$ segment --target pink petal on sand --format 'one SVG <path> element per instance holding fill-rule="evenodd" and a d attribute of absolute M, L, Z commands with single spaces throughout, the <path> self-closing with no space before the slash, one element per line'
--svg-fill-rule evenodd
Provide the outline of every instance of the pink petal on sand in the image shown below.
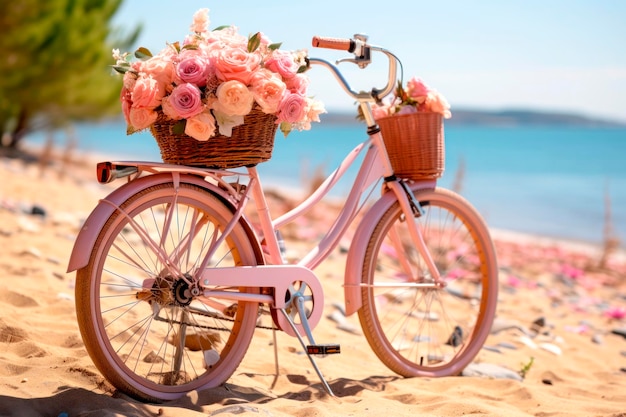
<path fill-rule="evenodd" d="M 584 271 L 578 268 L 577 268 L 567 264 L 562 266 L 561 270 L 562 274 L 568 277 L 573 279 L 577 279 L 581 278 L 584 274 Z"/>
<path fill-rule="evenodd" d="M 605 316 L 609 318 L 616 319 L 620 320 L 625 318 L 626 316 L 626 308 L 622 307 L 609 307 L 604 313 Z"/>
<path fill-rule="evenodd" d="M 506 284 L 512 287 L 517 288 L 521 287 L 523 283 L 522 282 L 517 276 L 513 275 L 510 275 L 507 277 Z"/>

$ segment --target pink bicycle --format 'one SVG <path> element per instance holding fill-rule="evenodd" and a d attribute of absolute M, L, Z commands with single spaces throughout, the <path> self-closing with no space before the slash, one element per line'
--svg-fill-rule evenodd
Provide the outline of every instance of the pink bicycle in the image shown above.
<path fill-rule="evenodd" d="M 312 355 L 338 353 L 339 345 L 316 344 L 312 333 L 323 313 L 324 297 L 322 285 L 312 270 L 330 254 L 360 211 L 364 211 L 348 252 L 344 282 L 346 314 L 358 313 L 363 332 L 375 354 L 393 371 L 405 377 L 423 376 L 438 377 L 458 374 L 474 359 L 488 336 L 497 303 L 497 265 L 494 247 L 487 226 L 479 214 L 465 199 L 450 191 L 436 187 L 436 179 L 413 181 L 395 176 L 380 131 L 371 113 L 371 103 L 392 92 L 396 85 L 397 58 L 389 50 L 368 44 L 363 35 L 345 40 L 314 37 L 315 46 L 354 52 L 353 62 L 363 68 L 369 64 L 372 52 L 384 54 L 390 63 L 386 87 L 365 93 L 353 91 L 335 65 L 312 57 L 309 63 L 329 69 L 346 92 L 357 101 L 369 131 L 366 139 L 351 152 L 325 182 L 296 208 L 273 220 L 256 167 L 239 170 L 217 170 L 150 162 L 99 162 L 97 179 L 104 184 L 123 177 L 128 180 L 96 206 L 77 237 L 67 271 L 76 271 L 76 303 L 78 322 L 87 351 L 102 375 L 119 389 L 141 400 L 158 401 L 175 399 L 190 391 L 215 387 L 227 380 L 241 363 L 257 327 L 278 329 L 298 338 L 328 393 L 332 394 Z M 365 155 L 340 215 L 314 249 L 296 263 L 283 262 L 279 241 L 280 229 L 317 204 L 361 155 Z M 250 200 L 258 215 L 263 237 L 253 229 L 244 212 Z M 365 210 L 362 202 L 376 188 L 381 196 Z"/>

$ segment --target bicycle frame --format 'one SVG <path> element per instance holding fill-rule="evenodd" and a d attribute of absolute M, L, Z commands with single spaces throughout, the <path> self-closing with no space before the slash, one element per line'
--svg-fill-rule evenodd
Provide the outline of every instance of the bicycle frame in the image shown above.
<path fill-rule="evenodd" d="M 282 263 L 280 251 L 275 232 L 285 225 L 293 221 L 311 209 L 329 193 L 362 152 L 366 153 L 348 196 L 335 222 L 311 251 L 296 263 L 310 270 L 316 268 L 337 245 L 360 210 L 359 204 L 368 189 L 383 178 L 386 168 L 384 162 L 388 160 L 386 152 L 381 152 L 382 135 L 378 132 L 353 149 L 334 172 L 304 201 L 295 208 L 272 221 L 269 216 L 260 215 L 268 212 L 260 181 L 255 168 L 248 169 L 252 178 L 255 178 L 253 192 L 271 261 L 277 264 Z M 385 182 L 383 193 L 388 194 L 387 198 L 381 198 L 378 203 L 371 207 L 359 225 L 355 236 L 361 236 L 360 230 L 370 223 L 369 219 L 379 218 L 382 210 L 386 210 L 397 198 L 406 217 L 419 215 L 415 209 L 419 207 L 412 194 L 416 189 L 435 188 L 437 180 L 426 180 L 413 183 L 411 187 L 401 186 L 401 182 L 393 180 Z M 349 316 L 361 307 L 360 292 L 360 271 L 353 265 L 361 265 L 361 262 L 347 262 L 344 283 L 346 312 Z M 429 253 L 421 233 L 414 223 L 409 222 L 409 229 L 415 246 L 426 261 L 430 273 L 437 286 L 441 280 L 438 269 Z M 365 242 L 355 239 L 349 251 L 348 260 L 365 252 L 360 246 Z M 412 272 L 407 268 L 408 275 Z"/>
<path fill-rule="evenodd" d="M 336 170 L 304 201 L 295 208 L 276 219 L 272 220 L 259 175 L 255 167 L 247 168 L 247 175 L 236 171 L 214 170 L 139 161 L 107 162 L 98 165 L 98 181 L 109 182 L 117 178 L 129 177 L 128 187 L 123 187 L 102 201 L 90 216 L 78 237 L 69 263 L 68 272 L 78 269 L 86 265 L 98 232 L 114 210 L 120 210 L 119 204 L 142 187 L 138 181 L 144 181 L 147 187 L 155 182 L 172 181 L 176 184 L 185 179 L 196 183 L 232 203 L 234 217 L 225 228 L 224 237 L 243 217 L 243 211 L 250 197 L 254 200 L 265 242 L 267 256 L 264 262 L 273 265 L 284 264 L 275 231 L 301 216 L 317 204 L 328 194 L 361 154 L 366 153 L 344 205 L 335 222 L 315 247 L 297 263 L 300 271 L 311 270 L 318 266 L 336 246 L 362 208 L 359 204 L 366 191 L 383 178 L 383 196 L 369 211 L 357 229 L 356 236 L 360 236 L 359 230 L 372 221 L 395 201 L 399 201 L 404 217 L 419 217 L 422 211 L 413 195 L 413 190 L 436 187 L 436 180 L 426 180 L 413 183 L 409 186 L 401 180 L 395 178 L 380 131 L 372 115 L 370 103 L 376 100 L 378 90 L 368 93 L 357 93 L 351 90 L 347 82 L 335 66 L 322 59 L 311 58 L 310 63 L 328 68 L 345 90 L 358 101 L 368 129 L 369 137 L 350 152 Z M 359 273 L 352 265 L 361 265 L 358 261 L 359 254 L 364 252 L 358 239 L 352 244 L 359 249 L 349 251 L 344 285 L 345 291 L 346 312 L 351 315 L 361 307 Z M 428 251 L 418 228 L 413 222 L 409 222 L 409 232 L 416 248 L 425 260 L 431 276 L 436 286 L 440 281 L 439 272 Z M 266 282 L 258 276 L 255 282 L 258 287 L 273 287 L 280 294 L 285 287 L 296 281 L 310 283 L 310 277 L 297 278 L 293 270 L 287 274 L 277 274 L 273 282 Z M 233 175 L 247 176 L 249 180 L 246 189 L 241 193 L 236 191 L 222 178 Z M 198 281 L 215 284 L 215 277 L 204 277 L 207 265 L 212 254 L 209 250 L 199 268 L 202 276 Z M 261 302 L 269 302 L 274 306 L 282 306 L 281 295 L 272 299 L 247 295 Z M 389 73 L 395 74 L 394 56 L 384 49 L 378 49 L 388 56 L 390 64 Z M 140 178 L 143 173 L 156 174 L 152 181 Z M 158 253 L 158 243 L 146 242 L 150 246 Z M 280 282 L 283 275 L 292 276 L 291 281 Z M 404 262 L 407 275 L 411 274 L 408 263 Z M 387 92 L 392 86 L 390 81 L 385 89 L 379 92 Z M 182 276 L 178 271 L 172 271 L 176 276 Z M 220 294 L 231 298 L 235 295 Z M 358 262 L 350 262 L 355 256 Z"/>
<path fill-rule="evenodd" d="M 374 89 L 370 92 L 354 92 L 336 66 L 323 59 L 310 58 L 308 63 L 324 67 L 332 73 L 346 93 L 356 99 L 367 126 L 368 138 L 349 153 L 337 169 L 304 202 L 273 221 L 256 167 L 247 168 L 248 184 L 242 192 L 233 189 L 222 177 L 245 174 L 237 172 L 133 161 L 127 162 L 107 162 L 98 164 L 98 181 L 105 183 L 121 177 L 129 177 L 129 183 L 101 201 L 89 218 L 77 238 L 68 268 L 68 272 L 84 267 L 87 263 L 97 235 L 110 215 L 116 210 L 123 212 L 119 205 L 127 198 L 144 188 L 156 183 L 173 182 L 175 186 L 184 180 L 197 184 L 232 204 L 233 217 L 225 227 L 217 243 L 221 242 L 238 223 L 244 224 L 251 239 L 254 234 L 243 214 L 249 198 L 253 198 L 263 234 L 266 255 L 261 262 L 275 266 L 282 265 L 283 261 L 276 234 L 280 228 L 301 216 L 321 201 L 333 188 L 364 151 L 365 156 L 346 201 L 336 220 L 314 249 L 290 268 L 271 268 L 273 273 L 265 273 L 265 266 L 230 271 L 219 276 L 238 276 L 241 281 L 231 280 L 227 283 L 235 287 L 262 287 L 273 288 L 273 297 L 267 295 L 222 291 L 218 294 L 209 290 L 204 294 L 237 300 L 267 302 L 274 308 L 284 308 L 284 292 L 298 282 L 318 291 L 316 303 L 323 306 L 323 295 L 318 280 L 310 271 L 319 265 L 336 246 L 362 208 L 359 204 L 366 191 L 383 178 L 383 195 L 357 228 L 356 236 L 369 223 L 375 222 L 392 203 L 398 201 L 405 218 L 419 217 L 423 212 L 412 191 L 421 188 L 435 188 L 436 180 L 419 181 L 410 185 L 395 177 L 380 130 L 371 112 L 371 104 L 395 88 L 396 56 L 383 48 L 369 46 L 356 54 L 356 60 L 351 60 L 363 68 L 369 64 L 369 49 L 385 54 L 389 62 L 389 80 L 383 89 Z M 347 313 L 352 314 L 361 307 L 360 272 L 352 265 L 361 265 L 359 257 L 364 251 L 358 239 L 353 245 L 359 250 L 349 250 L 344 286 Z M 194 278 L 184 276 L 180 271 L 169 271 L 174 276 L 179 276 L 199 294 L 202 287 L 216 285 L 220 278 L 206 269 L 213 253 L 209 248 Z M 428 251 L 418 226 L 413 222 L 408 222 L 411 239 L 425 261 L 435 287 L 441 283 L 438 270 Z M 160 258 L 168 255 L 161 253 L 157 242 L 153 242 L 130 220 L 135 230 Z M 315 309 L 304 325 L 304 330 L 309 333 L 308 325 L 315 326 L 321 315 L 321 309 Z M 400 259 L 408 277 L 412 275 L 408 261 Z M 185 252 L 184 243 L 170 257 Z M 256 237 L 257 254 L 263 250 Z M 149 174 L 150 180 L 140 176 L 145 172 Z M 366 46 L 360 37 L 357 45 Z M 289 328 L 279 323 L 280 327 L 289 332 Z M 172 264 L 166 259 L 162 259 L 164 264 Z M 397 240 L 394 245 L 401 249 Z"/>
<path fill-rule="evenodd" d="M 238 193 L 222 178 L 235 175 L 243 176 L 242 172 L 203 169 L 156 163 L 136 161 L 110 162 L 99 164 L 99 179 L 105 182 L 128 175 L 137 175 L 130 178 L 127 187 L 122 187 L 103 200 L 90 216 L 78 237 L 69 263 L 68 272 L 85 266 L 99 230 L 114 210 L 124 211 L 118 205 L 129 195 L 157 182 L 190 180 L 234 202 L 232 220 L 224 226 L 226 231 L 241 221 L 246 204 L 251 194 L 258 213 L 270 264 L 280 266 L 283 262 L 275 232 L 285 225 L 305 214 L 328 194 L 364 151 L 365 155 L 351 190 L 336 220 L 316 246 L 295 265 L 278 268 L 267 274 L 261 272 L 262 266 L 248 272 L 253 279 L 242 282 L 242 286 L 273 287 L 279 295 L 294 281 L 301 281 L 317 288 L 308 272 L 318 266 L 336 246 L 361 209 L 359 203 L 367 190 L 384 177 L 386 154 L 382 153 L 379 144 L 382 140 L 380 133 L 376 133 L 353 149 L 334 172 L 304 201 L 292 210 L 272 221 L 260 177 L 255 167 L 247 168 L 248 184 L 244 193 Z M 360 230 L 397 199 L 401 204 L 405 216 L 415 216 L 411 190 L 402 186 L 399 181 L 386 181 L 383 190 L 383 198 L 370 208 L 358 228 L 355 236 L 361 236 Z M 359 271 L 350 265 L 360 264 L 348 261 L 344 283 L 347 314 L 355 313 L 361 305 L 360 294 Z M 267 302 L 279 308 L 285 304 L 282 296 L 270 297 L 261 295 L 229 294 L 223 292 L 218 295 L 227 298 L 245 298 L 249 301 Z M 205 268 L 211 255 L 209 251 L 199 269 L 203 271 L 200 277 L 200 283 L 218 285 L 220 281 Z M 418 229 L 414 227 L 411 233 L 416 247 L 425 259 L 431 259 Z M 348 255 L 348 260 L 362 252 L 360 239 L 355 239 Z M 412 189 L 435 188 L 435 179 L 412 184 Z M 435 282 L 439 282 L 439 273 L 431 260 L 429 267 Z M 314 328 L 319 318 L 316 313 L 310 323 Z M 230 272 L 221 275 L 229 278 L 230 285 L 234 283 Z M 158 243 L 146 242 L 157 249 Z M 211 186 L 214 182 L 222 187 Z M 141 176 L 144 172 L 151 175 Z"/>

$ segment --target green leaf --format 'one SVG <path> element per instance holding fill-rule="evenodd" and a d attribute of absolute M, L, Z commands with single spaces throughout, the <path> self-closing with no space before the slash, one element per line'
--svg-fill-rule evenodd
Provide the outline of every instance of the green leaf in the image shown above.
<path fill-rule="evenodd" d="M 249 53 L 256 51 L 259 47 L 261 43 L 261 36 L 260 32 L 257 32 L 257 33 L 249 37 L 248 42 L 247 49 Z"/>
<path fill-rule="evenodd" d="M 149 59 L 153 56 L 151 52 L 146 48 L 144 47 L 139 47 L 135 52 L 135 57 L 139 59 L 144 61 Z"/>
<path fill-rule="evenodd" d="M 175 42 L 168 45 L 175 50 L 178 54 L 181 50 L 180 45 L 179 41 Z"/>
<path fill-rule="evenodd" d="M 286 122 L 282 122 L 279 127 L 285 138 L 289 135 L 288 134 L 292 131 L 292 128 L 291 123 Z"/>
<path fill-rule="evenodd" d="M 298 74 L 306 72 L 309 68 L 309 66 L 307 65 L 303 65 L 299 67 L 297 71 Z"/>
<path fill-rule="evenodd" d="M 184 134 L 186 126 L 186 119 L 185 121 L 184 119 L 179 121 L 172 126 L 172 133 L 176 135 L 180 135 Z"/>
<path fill-rule="evenodd" d="M 112 68 L 117 72 L 121 74 L 125 74 L 126 72 L 130 70 L 130 68 L 126 66 L 113 65 Z"/>
<path fill-rule="evenodd" d="M 218 27 L 214 29 L 212 30 L 214 31 L 219 31 L 227 28 L 231 26 L 228 25 L 223 25 Z"/>
<path fill-rule="evenodd" d="M 200 48 L 196 45 L 191 44 L 187 44 L 182 47 L 181 50 L 196 50 Z"/>
<path fill-rule="evenodd" d="M 282 42 L 280 43 L 274 43 L 269 45 L 268 48 L 271 52 L 272 51 L 276 50 L 280 48 L 282 44 Z"/>

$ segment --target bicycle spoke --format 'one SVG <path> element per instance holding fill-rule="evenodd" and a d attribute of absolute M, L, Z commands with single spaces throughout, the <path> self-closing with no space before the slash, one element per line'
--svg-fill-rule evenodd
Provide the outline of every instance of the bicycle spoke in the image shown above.
<path fill-rule="evenodd" d="M 115 210 L 105 229 L 101 231 L 88 267 L 79 271 L 77 282 L 77 308 L 80 312 L 79 323 L 88 350 L 98 369 L 115 385 L 135 396 L 148 399 L 171 399 L 191 390 L 218 385 L 228 378 L 243 357 L 256 327 L 258 304 L 253 302 L 240 303 L 203 295 L 195 286 L 195 274 L 206 261 L 207 268 L 257 264 L 255 252 L 245 231 L 238 221 L 233 221 L 233 213 L 221 200 L 199 187 L 181 182 L 175 192 L 172 183 L 166 183 L 134 195 Z M 240 288 L 232 287 L 230 291 L 236 293 Z"/>
<path fill-rule="evenodd" d="M 393 370 L 403 375 L 454 375 L 475 356 L 487 335 L 494 312 L 497 271 L 495 267 L 495 254 L 492 243 L 481 239 L 486 233 L 479 217 L 454 194 L 442 190 L 417 192 L 416 196 L 427 195 L 420 203 L 425 213 L 417 219 L 405 219 L 397 208 L 390 209 L 380 221 L 368 247 L 366 262 L 368 274 L 363 277 L 363 308 L 358 312 L 367 338 L 379 358 Z M 426 248 L 441 277 L 440 281 L 434 280 L 421 253 L 412 247 L 412 237 L 406 227 L 406 221 L 415 221 L 426 244 Z"/>

